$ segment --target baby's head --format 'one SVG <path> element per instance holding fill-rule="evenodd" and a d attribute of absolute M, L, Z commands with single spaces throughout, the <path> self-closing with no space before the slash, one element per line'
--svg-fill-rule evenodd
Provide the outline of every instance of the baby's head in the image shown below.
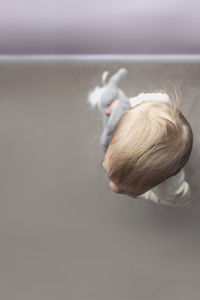
<path fill-rule="evenodd" d="M 145 101 L 131 108 L 123 114 L 116 126 L 104 159 L 103 165 L 107 173 L 110 180 L 110 186 L 114 192 L 127 194 L 135 197 L 147 191 L 168 178 L 178 173 L 188 160 L 192 150 L 193 140 L 193 135 L 191 127 L 174 102 L 170 101 L 165 103 L 156 101 Z"/>

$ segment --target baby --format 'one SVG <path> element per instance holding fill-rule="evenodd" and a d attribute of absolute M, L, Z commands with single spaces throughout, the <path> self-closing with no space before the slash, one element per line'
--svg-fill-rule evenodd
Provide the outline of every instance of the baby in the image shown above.
<path fill-rule="evenodd" d="M 109 185 L 114 192 L 127 195 L 136 198 L 141 198 L 165 205 L 182 206 L 190 202 L 191 196 L 189 184 L 185 180 L 185 174 L 183 168 L 190 156 L 193 144 L 193 133 L 190 125 L 178 108 L 177 99 L 170 99 L 166 93 L 152 93 L 140 94 L 133 98 L 128 98 L 125 94 L 117 85 L 119 80 L 127 73 L 126 69 L 122 68 L 110 78 L 106 85 L 106 79 L 109 73 L 107 71 L 102 74 L 102 79 L 103 87 L 95 87 L 95 89 L 89 92 L 88 101 L 93 107 L 97 107 L 101 115 L 104 129 L 101 135 L 100 144 L 105 154 L 103 165 L 110 181 Z"/>

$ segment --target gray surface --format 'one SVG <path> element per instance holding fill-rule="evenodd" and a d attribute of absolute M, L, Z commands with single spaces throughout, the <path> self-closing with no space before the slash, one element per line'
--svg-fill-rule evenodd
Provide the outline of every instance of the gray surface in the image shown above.
<path fill-rule="evenodd" d="M 199 178 L 200 158 L 198 128 L 199 128 L 200 70 L 200 63 L 182 63 L 74 62 L 53 62 L 0 63 L 0 129 L 1 157 L 0 188 L 1 192 L 0 213 L 0 298 L 5 300 L 86 299 L 121 299 L 146 299 L 158 300 L 199 299 L 200 289 L 199 281 L 200 271 L 200 240 L 199 229 L 200 223 Z M 99 145 L 101 126 L 100 116 L 85 103 L 88 90 L 99 83 L 101 72 L 107 69 L 113 72 L 121 67 L 126 67 L 130 73 L 121 83 L 121 88 L 125 90 L 128 96 L 133 96 L 140 92 L 151 91 L 155 89 L 177 87 L 183 96 L 182 111 L 191 123 L 194 133 L 194 146 L 190 160 L 185 169 L 187 178 L 191 185 L 193 201 L 191 205 L 184 208 L 176 208 L 160 207 L 144 201 L 131 199 L 127 196 L 114 194 L 109 188 L 107 179 L 101 166 L 103 153 Z"/>

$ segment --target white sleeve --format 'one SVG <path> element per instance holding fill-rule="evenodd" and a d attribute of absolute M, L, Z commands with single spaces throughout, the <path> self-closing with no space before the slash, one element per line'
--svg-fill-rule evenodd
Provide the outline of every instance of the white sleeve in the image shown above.
<path fill-rule="evenodd" d="M 176 175 L 169 178 L 150 190 L 139 196 L 147 200 L 152 201 L 156 203 L 174 206 L 182 206 L 188 204 L 191 200 L 191 194 L 190 187 L 188 183 L 185 179 L 185 174 L 182 168 L 181 171 L 177 174 Z"/>

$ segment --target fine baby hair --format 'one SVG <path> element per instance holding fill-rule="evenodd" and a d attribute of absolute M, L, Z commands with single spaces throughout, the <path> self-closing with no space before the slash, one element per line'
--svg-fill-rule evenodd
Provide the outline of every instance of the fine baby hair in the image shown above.
<path fill-rule="evenodd" d="M 153 102 L 150 103 L 142 102 L 139 112 L 137 109 L 140 106 L 131 108 L 129 111 L 125 112 L 119 121 L 115 129 L 110 143 L 111 151 L 109 158 L 109 175 L 112 181 L 118 186 L 128 190 L 134 189 L 139 194 L 143 193 L 170 177 L 176 175 L 184 166 L 189 158 L 192 148 L 192 144 L 193 138 L 191 129 L 189 123 L 178 109 L 173 105 L 165 103 Z"/>
<path fill-rule="evenodd" d="M 193 134 L 190 124 L 180 111 L 178 100 L 177 98 L 171 98 L 165 93 L 160 93 L 140 94 L 136 97 L 132 98 L 128 98 L 125 94 L 117 85 L 119 81 L 127 72 L 126 68 L 122 68 L 111 77 L 107 84 L 104 83 L 108 75 L 108 70 L 102 74 L 102 81 L 103 87 L 96 87 L 89 94 L 88 101 L 93 107 L 97 107 L 102 115 L 104 127 L 101 137 L 101 144 L 106 154 L 108 176 L 112 182 L 121 189 L 136 193 L 138 195 L 142 194 L 163 182 L 179 173 L 185 165 L 189 158 L 192 150 L 193 142 Z M 109 118 L 105 115 L 104 111 L 112 102 L 116 98 L 120 99 L 119 104 L 111 114 Z"/>

